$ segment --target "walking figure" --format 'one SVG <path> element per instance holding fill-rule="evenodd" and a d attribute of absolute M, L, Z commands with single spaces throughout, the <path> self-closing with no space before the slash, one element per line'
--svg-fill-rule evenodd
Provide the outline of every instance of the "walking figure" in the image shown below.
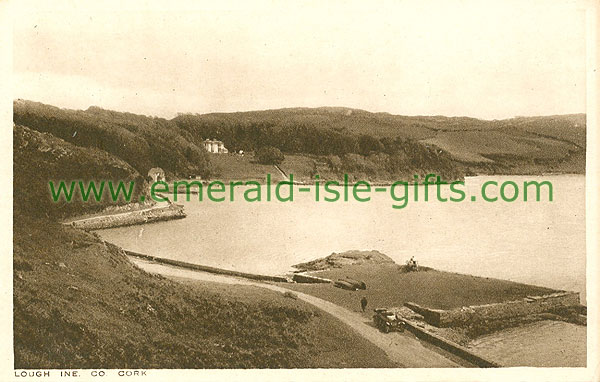
<path fill-rule="evenodd" d="M 362 297 L 361 301 L 360 301 L 362 310 L 364 313 L 367 306 L 367 302 L 368 304 L 366 297 Z"/>

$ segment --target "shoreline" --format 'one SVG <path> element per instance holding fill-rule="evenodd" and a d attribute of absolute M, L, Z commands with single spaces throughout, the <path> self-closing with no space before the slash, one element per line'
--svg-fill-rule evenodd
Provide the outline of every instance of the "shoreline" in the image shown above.
<path fill-rule="evenodd" d="M 327 182 L 334 181 L 340 183 L 337 185 L 332 185 L 333 188 L 353 187 L 356 182 L 368 182 L 371 187 L 391 187 L 396 181 L 404 182 L 410 186 L 414 186 L 416 184 L 420 186 L 424 186 L 423 182 L 415 182 L 412 180 L 398 179 L 391 181 L 370 181 L 367 179 L 356 179 L 352 180 L 348 179 L 348 184 L 343 184 L 344 180 L 342 176 L 341 178 L 319 178 L 319 185 L 322 186 Z M 508 173 L 487 174 L 465 175 L 463 179 L 450 180 L 441 179 L 447 185 L 453 182 L 464 182 L 470 179 L 481 177 L 529 177 L 534 178 L 539 177 L 562 176 L 580 176 L 585 177 L 586 173 L 576 173 L 568 172 L 564 173 L 559 172 L 555 173 L 543 173 L 539 174 L 519 173 L 508 174 Z M 272 186 L 282 182 L 290 183 L 288 178 L 280 181 L 275 181 L 267 182 L 265 178 L 233 179 L 222 179 L 216 178 L 214 179 L 179 179 L 168 183 L 172 184 L 178 182 L 186 182 L 190 183 L 195 182 L 199 182 L 203 187 L 207 187 L 211 182 L 222 182 L 226 188 L 233 182 L 256 182 L 262 186 Z M 295 180 L 291 185 L 298 186 L 316 186 L 316 181 L 312 178 L 308 180 Z M 171 195 L 175 194 L 186 195 L 185 187 L 181 186 L 176 193 L 174 189 L 165 193 Z M 197 189 L 190 189 L 189 194 L 198 194 Z M 235 187 L 245 187 L 245 184 L 240 185 L 236 184 Z M 428 185 L 434 185 L 437 184 L 433 182 Z"/>

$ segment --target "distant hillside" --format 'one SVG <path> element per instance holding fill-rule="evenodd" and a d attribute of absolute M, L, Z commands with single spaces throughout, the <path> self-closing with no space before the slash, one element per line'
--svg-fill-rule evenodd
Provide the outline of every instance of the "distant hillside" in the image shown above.
<path fill-rule="evenodd" d="M 13 120 L 16 124 L 25 126 L 38 131 L 50 133 L 77 146 L 99 148 L 127 162 L 141 174 L 145 176 L 150 168 L 161 167 L 170 175 L 185 176 L 191 174 L 207 176 L 208 168 L 208 159 L 204 148 L 196 146 L 187 132 L 180 129 L 173 122 L 160 118 L 154 118 L 135 114 L 118 112 L 92 107 L 84 111 L 63 109 L 31 101 L 18 100 L 14 102 Z"/>
<path fill-rule="evenodd" d="M 354 118 L 336 109 L 322 108 L 318 109 L 291 109 L 243 113 L 195 115 L 180 115 L 173 120 L 181 129 L 189 132 L 197 145 L 204 138 L 220 138 L 230 150 L 254 151 L 263 146 L 275 146 L 287 155 L 296 155 L 301 163 L 286 163 L 286 167 L 291 170 L 306 167 L 307 161 L 309 170 L 301 173 L 304 182 L 311 177 L 310 173 L 323 175 L 327 178 L 339 179 L 344 173 L 349 174 L 355 179 L 367 179 L 372 181 L 385 182 L 402 179 L 413 180 L 413 174 L 435 173 L 447 180 L 462 179 L 465 174 L 464 168 L 436 145 L 422 143 L 401 134 L 381 136 L 375 132 L 383 126 L 376 120 L 371 120 L 372 114 L 365 112 L 356 112 L 361 116 Z M 298 171 L 291 171 L 297 175 Z M 354 131 L 351 126 L 357 127 Z"/>
<path fill-rule="evenodd" d="M 195 139 L 213 137 L 223 140 L 228 148 L 249 150 L 263 144 L 275 146 L 288 153 L 306 153 L 318 155 L 344 155 L 353 153 L 365 156 L 380 152 L 389 153 L 399 147 L 415 142 L 426 147 L 437 147 L 450 156 L 456 164 L 469 174 L 572 173 L 585 173 L 585 161 L 586 123 L 584 114 L 536 117 L 519 117 L 510 119 L 490 121 L 464 117 L 424 116 L 402 116 L 344 108 L 293 108 L 273 110 L 231 113 L 214 113 L 201 115 L 183 114 L 174 119 L 175 123 L 192 134 Z M 415 161 L 409 155 L 408 162 Z"/>
<path fill-rule="evenodd" d="M 203 140 L 209 138 L 221 139 L 230 151 L 253 151 L 264 146 L 276 146 L 288 157 L 283 164 L 285 170 L 296 174 L 304 181 L 309 181 L 314 174 L 337 179 L 346 172 L 353 178 L 382 182 L 412 178 L 414 174 L 436 173 L 446 180 L 460 179 L 466 175 L 499 174 L 585 173 L 586 119 L 584 114 L 517 118 L 490 121 L 464 117 L 424 116 L 401 116 L 340 107 L 296 108 L 232 113 L 182 114 L 171 120 L 105 110 L 95 107 L 84 110 L 68 110 L 29 101 L 14 101 L 14 122 L 42 132 L 48 132 L 77 146 L 98 148 L 120 158 L 144 176 L 151 167 L 162 167 L 170 177 L 185 177 L 190 174 L 205 176 L 227 176 L 243 171 L 210 164 L 209 157 L 203 147 Z"/>

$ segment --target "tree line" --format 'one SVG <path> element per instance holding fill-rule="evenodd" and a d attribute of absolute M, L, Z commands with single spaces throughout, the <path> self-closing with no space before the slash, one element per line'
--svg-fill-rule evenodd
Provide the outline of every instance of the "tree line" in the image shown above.
<path fill-rule="evenodd" d="M 196 115 L 186 114 L 177 116 L 173 121 L 183 130 L 188 131 L 199 145 L 199 140 L 208 137 L 221 140 L 230 151 L 252 151 L 263 152 L 265 148 L 275 148 L 286 154 L 308 154 L 320 157 L 329 164 L 330 170 L 337 172 L 377 173 L 383 176 L 415 174 L 427 171 L 435 171 L 450 178 L 462 177 L 462 169 L 446 152 L 435 146 L 402 137 L 375 136 L 367 134 L 356 134 L 340 128 L 321 128 L 300 123 L 294 125 L 288 123 L 284 126 L 271 122 L 266 122 L 235 120 L 213 120 Z"/>

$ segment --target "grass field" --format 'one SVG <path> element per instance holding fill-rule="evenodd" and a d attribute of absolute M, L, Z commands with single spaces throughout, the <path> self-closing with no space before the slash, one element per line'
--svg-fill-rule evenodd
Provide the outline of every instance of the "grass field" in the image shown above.
<path fill-rule="evenodd" d="M 211 178 L 221 180 L 225 182 L 238 180 L 242 181 L 249 180 L 256 180 L 264 184 L 267 174 L 271 174 L 271 178 L 273 182 L 284 180 L 280 172 L 272 165 L 263 165 L 255 162 L 252 153 L 242 156 L 231 154 L 210 154 L 210 162 L 213 169 Z M 332 178 L 338 179 L 337 175 L 329 174 L 327 165 L 313 156 L 296 154 L 286 154 L 284 160 L 279 166 L 287 175 L 294 174 L 294 181 L 301 181 L 305 182 L 312 181 L 312 175 L 316 165 L 319 175 L 326 179 L 328 175 Z"/>
<path fill-rule="evenodd" d="M 310 294 L 343 306 L 354 311 L 360 311 L 360 300 L 364 295 L 368 301 L 368 310 L 366 314 L 370 316 L 373 308 L 380 307 L 402 306 L 406 302 L 413 302 L 430 308 L 447 309 L 470 305 L 482 304 L 506 301 L 520 298 L 530 295 L 536 295 L 553 292 L 551 289 L 502 280 L 433 270 L 414 272 L 404 272 L 403 267 L 393 264 L 361 264 L 312 273 L 316 275 L 334 280 L 347 277 L 366 282 L 367 290 L 350 291 L 334 287 L 330 284 L 289 284 L 285 286 L 291 289 Z"/>
<path fill-rule="evenodd" d="M 256 180 L 264 184 L 267 174 L 271 174 L 271 180 L 276 181 L 283 180 L 283 178 L 274 166 L 260 164 L 255 162 L 253 155 L 247 154 L 243 156 L 232 154 L 209 154 L 211 173 L 211 179 L 220 180 L 225 182 L 236 181 Z"/>
<path fill-rule="evenodd" d="M 562 160 L 570 153 L 579 150 L 576 144 L 545 137 L 529 135 L 523 133 L 519 134 L 514 128 L 511 136 L 500 130 L 487 131 L 485 135 L 478 131 L 461 131 L 439 132 L 436 136 L 422 141 L 427 143 L 434 144 L 447 151 L 458 160 L 466 162 L 493 162 L 491 158 L 495 156 L 510 157 L 515 159 L 534 160 Z"/>

